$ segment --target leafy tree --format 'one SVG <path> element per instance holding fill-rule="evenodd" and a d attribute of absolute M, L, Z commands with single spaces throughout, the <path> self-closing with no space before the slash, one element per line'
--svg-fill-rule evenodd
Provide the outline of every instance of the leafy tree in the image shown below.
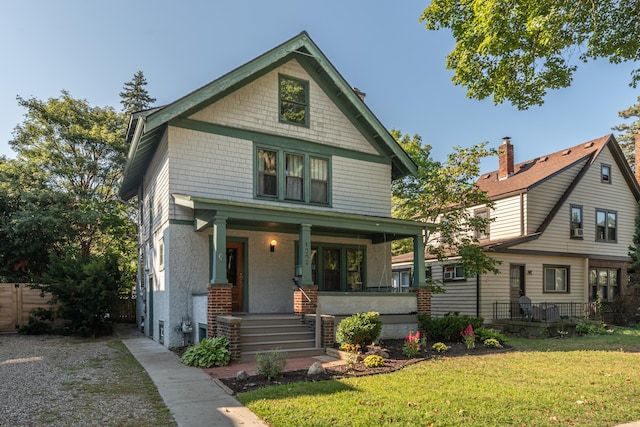
<path fill-rule="evenodd" d="M 617 138 L 620 146 L 628 162 L 635 171 L 635 136 L 640 133 L 640 96 L 637 103 L 624 110 L 618 112 L 619 116 L 625 119 L 636 118 L 632 123 L 624 123 L 611 128 L 619 132 Z"/>
<path fill-rule="evenodd" d="M 150 97 L 146 88 L 147 82 L 142 71 L 138 71 L 133 77 L 131 81 L 124 83 L 123 91 L 119 93 L 124 112 L 129 114 L 150 108 L 157 99 Z"/>
<path fill-rule="evenodd" d="M 637 19 L 640 14 L 640 1 L 602 0 L 598 1 L 548 0 L 527 0 L 516 2 L 505 0 L 433 0 L 420 17 L 427 30 L 450 29 L 456 41 L 455 49 L 447 56 L 446 67 L 454 72 L 453 83 L 467 87 L 467 97 L 481 99 L 493 96 L 494 103 L 499 104 L 507 100 L 520 109 L 542 104 L 548 89 L 556 89 L 570 86 L 578 61 L 586 62 L 591 59 L 608 58 L 611 63 L 640 60 L 640 26 Z M 640 68 L 631 73 L 631 86 L 635 87 L 640 79 Z"/>
<path fill-rule="evenodd" d="M 24 123 L 16 127 L 11 145 L 20 160 L 30 168 L 38 170 L 44 187 L 49 191 L 63 194 L 68 198 L 65 215 L 75 233 L 74 241 L 80 248 L 82 256 L 88 256 L 104 236 L 125 226 L 124 222 L 128 221 L 127 208 L 117 199 L 117 191 L 126 159 L 127 149 L 125 142 L 125 119 L 111 107 L 91 107 L 87 101 L 73 98 L 66 91 L 62 91 L 61 96 L 44 101 L 33 98 L 29 99 L 18 98 L 19 104 L 27 110 Z"/>
<path fill-rule="evenodd" d="M 486 206 L 490 208 L 494 205 L 486 194 L 477 187 L 476 181 L 480 173 L 480 160 L 485 157 L 497 154 L 494 150 L 485 149 L 486 143 L 479 144 L 468 148 L 454 147 L 454 151 L 444 163 L 436 161 L 430 155 L 431 146 L 422 144 L 420 135 L 401 135 L 401 131 L 394 130 L 390 132 L 418 166 L 418 174 L 394 181 L 392 205 L 394 217 L 409 219 L 416 219 L 436 224 L 436 230 L 431 232 L 425 246 L 427 252 L 433 254 L 441 261 L 454 257 L 460 257 L 460 263 L 468 277 L 489 272 L 497 273 L 497 261 L 488 255 L 480 246 L 475 234 L 486 232 L 490 220 L 484 217 L 474 215 L 470 208 L 477 206 Z"/>

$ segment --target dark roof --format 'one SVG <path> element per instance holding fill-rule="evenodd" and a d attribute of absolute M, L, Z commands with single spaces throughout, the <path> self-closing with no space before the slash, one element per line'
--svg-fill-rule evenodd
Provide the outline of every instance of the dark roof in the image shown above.
<path fill-rule="evenodd" d="M 135 195 L 152 157 L 167 126 L 171 121 L 186 118 L 292 59 L 296 59 L 300 64 L 315 80 L 379 153 L 391 161 L 393 179 L 416 173 L 417 169 L 415 164 L 394 139 L 376 117 L 315 44 L 305 31 L 249 62 L 166 106 L 133 115 L 127 134 L 127 139 L 131 146 L 119 194 L 122 199 L 127 200 Z"/>

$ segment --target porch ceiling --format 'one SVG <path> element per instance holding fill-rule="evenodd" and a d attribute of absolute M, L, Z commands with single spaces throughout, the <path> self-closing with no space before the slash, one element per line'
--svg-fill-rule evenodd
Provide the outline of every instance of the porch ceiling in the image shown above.
<path fill-rule="evenodd" d="M 323 234 L 366 238 L 372 240 L 375 244 L 420 235 L 426 229 L 432 229 L 434 225 L 421 222 L 379 217 L 312 210 L 304 208 L 294 208 L 278 206 L 253 204 L 198 197 L 180 194 L 172 194 L 176 204 L 194 210 L 195 231 L 202 230 L 210 226 L 215 217 L 227 217 L 227 228 L 260 229 L 292 233 L 298 233 L 300 224 L 309 224 L 313 234 Z"/>

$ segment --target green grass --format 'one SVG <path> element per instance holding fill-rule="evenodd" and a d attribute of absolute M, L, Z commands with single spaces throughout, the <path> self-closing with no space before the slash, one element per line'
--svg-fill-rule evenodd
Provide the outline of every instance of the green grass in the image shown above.
<path fill-rule="evenodd" d="M 611 334 L 564 339 L 511 340 L 509 344 L 524 350 L 485 356 L 472 356 L 426 361 L 390 374 L 270 387 L 237 395 L 240 401 L 273 426 L 376 426 L 380 425 L 423 426 L 609 426 L 640 419 L 640 371 L 637 367 L 638 355 L 630 352 L 640 351 L 640 330 L 620 329 Z"/>

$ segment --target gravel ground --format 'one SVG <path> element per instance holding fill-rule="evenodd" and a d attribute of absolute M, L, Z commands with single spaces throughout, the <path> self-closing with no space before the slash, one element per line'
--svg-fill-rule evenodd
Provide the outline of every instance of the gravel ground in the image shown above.
<path fill-rule="evenodd" d="M 148 376 L 116 336 L 93 340 L 56 336 L 28 336 L 13 334 L 0 335 L 0 426 L 139 426 L 176 425 Z"/>

